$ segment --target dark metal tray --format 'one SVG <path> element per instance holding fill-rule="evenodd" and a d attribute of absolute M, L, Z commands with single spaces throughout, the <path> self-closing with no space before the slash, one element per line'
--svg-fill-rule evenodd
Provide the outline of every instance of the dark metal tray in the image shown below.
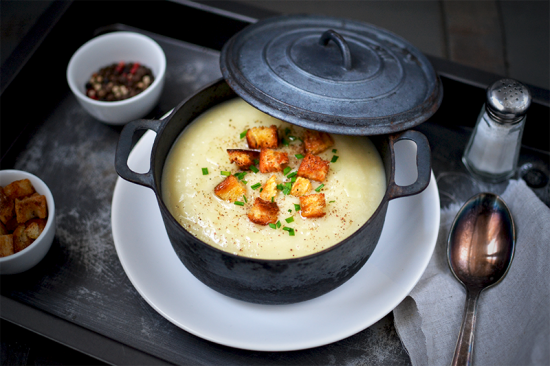
<path fill-rule="evenodd" d="M 65 68 L 72 53 L 84 42 L 100 33 L 124 29 L 145 33 L 157 40 L 167 55 L 167 80 L 160 104 L 150 113 L 149 118 L 158 118 L 203 86 L 221 76 L 218 63 L 220 48 L 233 34 L 264 13 L 253 13 L 249 16 L 231 14 L 198 4 L 166 2 L 133 2 L 131 13 L 124 3 L 114 2 L 106 15 L 89 2 L 54 3 L 43 22 L 54 25 L 46 32 L 42 31 L 32 47 L 28 47 L 28 58 L 19 66 L 14 62 L 2 71 L 2 106 L 1 167 L 25 170 L 41 177 L 51 189 L 56 201 L 58 226 L 54 244 L 44 260 L 34 268 L 22 274 L 1 277 L 0 317 L 4 320 L 30 330 L 104 362 L 115 364 L 305 364 L 410 364 L 410 360 L 395 331 L 392 313 L 362 332 L 336 343 L 309 350 L 273 353 L 245 351 L 218 345 L 192 335 L 168 322 L 145 302 L 130 283 L 117 257 L 112 238 L 110 215 L 112 195 L 117 177 L 114 167 L 114 154 L 121 128 L 108 126 L 93 119 L 77 103 L 65 82 Z M 482 187 L 498 192 L 504 190 L 505 184 L 488 186 L 474 181 L 467 175 L 460 158 L 484 98 L 484 87 L 499 77 L 430 57 L 442 79 L 445 96 L 440 110 L 429 121 L 416 128 L 428 136 L 433 151 L 433 168 L 438 182 L 442 206 L 465 199 Z M 527 123 L 520 161 L 522 175 L 528 180 L 538 169 L 548 176 L 549 157 L 548 138 L 548 131 L 534 130 Z M 529 113 L 529 120 L 549 121 L 548 91 L 534 88 L 535 102 Z M 46 72 L 51 83 L 48 91 L 28 89 L 28 84 Z M 549 184 L 532 189 L 549 206 Z M 464 104 L 465 94 L 470 101 Z"/>

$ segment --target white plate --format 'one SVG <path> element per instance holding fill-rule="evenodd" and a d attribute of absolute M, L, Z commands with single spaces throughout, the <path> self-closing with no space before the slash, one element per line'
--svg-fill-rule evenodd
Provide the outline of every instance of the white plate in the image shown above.
<path fill-rule="evenodd" d="M 116 184 L 112 204 L 112 227 L 115 247 L 125 272 L 139 293 L 158 313 L 177 326 L 199 337 L 224 345 L 248 350 L 267 351 L 286 351 L 310 348 L 327 344 L 343 339 L 367 328 L 391 312 L 413 288 L 423 273 L 433 252 L 438 233 L 440 215 L 438 190 L 432 173 L 431 184 L 422 194 L 390 201 L 381 238 L 372 256 L 358 273 L 343 285 L 327 294 L 315 299 L 291 305 L 262 305 L 247 303 L 224 296 L 204 285 L 187 270 L 177 257 L 169 242 L 153 190 L 119 179 Z M 155 137 L 155 132 L 147 131 L 130 154 L 128 164 L 135 172 L 148 171 L 151 148 Z M 415 180 L 416 173 L 400 166 L 401 156 L 416 156 L 406 150 L 411 147 L 402 142 L 396 145 L 397 162 L 396 171 L 403 171 L 401 179 Z"/>

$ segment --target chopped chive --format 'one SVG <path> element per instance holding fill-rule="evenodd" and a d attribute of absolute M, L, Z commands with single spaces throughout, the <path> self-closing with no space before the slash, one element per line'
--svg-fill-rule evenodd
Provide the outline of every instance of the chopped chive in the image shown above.
<path fill-rule="evenodd" d="M 283 190 L 284 188 L 283 184 L 277 184 L 277 189 L 279 190 Z"/>
<path fill-rule="evenodd" d="M 242 180 L 245 176 L 248 173 L 244 172 L 239 172 L 241 173 L 235 173 L 234 175 L 240 180 Z"/>
<path fill-rule="evenodd" d="M 329 203 L 334 203 L 335 201 L 336 200 L 333 200 L 329 201 Z"/>
<path fill-rule="evenodd" d="M 334 155 L 331 160 L 331 163 L 334 163 L 338 160 L 339 156 L 335 155 Z"/>
<path fill-rule="evenodd" d="M 290 182 L 286 182 L 288 183 L 284 183 L 284 185 L 283 194 L 287 195 L 290 194 L 292 187 L 292 183 Z"/>
<path fill-rule="evenodd" d="M 254 164 L 259 165 L 259 160 L 257 159 L 253 159 Z"/>
<path fill-rule="evenodd" d="M 234 204 L 239 206 L 243 206 L 246 204 L 243 202 L 239 201 L 235 201 Z"/>
<path fill-rule="evenodd" d="M 293 217 L 289 217 L 284 220 L 288 223 L 290 223 L 294 222 L 294 221 Z"/>
<path fill-rule="evenodd" d="M 260 194 L 263 190 L 263 187 L 261 188 L 260 189 Z"/>
<path fill-rule="evenodd" d="M 288 126 L 285 130 L 285 134 L 288 135 L 291 133 L 290 127 L 289 129 Z"/>
<path fill-rule="evenodd" d="M 290 209 L 287 211 L 290 213 L 293 211 Z"/>
<path fill-rule="evenodd" d="M 247 181 L 246 180 L 242 180 L 242 183 L 246 185 L 247 183 Z"/>
<path fill-rule="evenodd" d="M 269 227 L 273 228 L 271 229 L 276 229 L 277 228 L 275 224 L 271 223 L 269 223 Z"/>
<path fill-rule="evenodd" d="M 220 174 L 226 176 L 230 176 L 231 174 L 230 172 L 226 171 L 221 171 Z"/>
<path fill-rule="evenodd" d="M 260 187 L 261 187 L 261 183 L 257 183 L 253 185 L 250 187 L 254 190 L 255 190 Z"/>
<path fill-rule="evenodd" d="M 286 175 L 293 169 L 289 167 L 285 167 L 283 171 L 283 174 Z"/>
<path fill-rule="evenodd" d="M 284 230 L 289 232 L 289 236 L 295 236 L 295 230 L 292 228 L 287 227 L 283 227 L 283 231 Z"/>
<path fill-rule="evenodd" d="M 322 184 L 318 186 L 315 190 L 316 192 L 320 192 L 321 190 L 324 186 L 324 184 Z"/>
<path fill-rule="evenodd" d="M 335 153 L 337 152 L 337 149 L 333 149 L 332 152 Z"/>
<path fill-rule="evenodd" d="M 207 175 L 209 174 L 208 169 L 209 168 L 202 168 L 202 173 L 203 175 Z"/>
<path fill-rule="evenodd" d="M 291 178 L 291 182 L 293 183 L 296 182 L 297 178 L 298 177 L 294 176 Z"/>
<path fill-rule="evenodd" d="M 297 154 L 294 156 L 298 159 L 303 159 L 304 157 L 305 156 L 301 154 Z"/>
<path fill-rule="evenodd" d="M 247 203 L 247 199 L 245 195 L 243 195 L 244 202 Z"/>
<path fill-rule="evenodd" d="M 274 196 L 271 197 L 271 202 L 274 202 Z"/>
<path fill-rule="evenodd" d="M 240 134 L 240 139 L 243 139 L 246 135 L 248 130 L 246 130 Z"/>
<path fill-rule="evenodd" d="M 296 204 L 294 204 L 295 210 L 296 211 L 300 211 L 301 209 L 300 205 Z"/>
<path fill-rule="evenodd" d="M 296 170 L 295 172 L 293 172 L 287 175 L 287 178 L 291 178 L 296 176 L 297 174 Z"/>
<path fill-rule="evenodd" d="M 256 166 L 252 165 L 250 166 L 250 170 L 254 172 L 254 173 L 258 173 L 259 171 L 259 170 Z"/>
<path fill-rule="evenodd" d="M 278 228 L 282 227 L 280 226 L 282 225 L 280 221 L 277 221 L 276 226 Z"/>
<path fill-rule="evenodd" d="M 284 138 L 283 137 L 281 141 L 284 146 L 289 146 L 289 142 Z"/>

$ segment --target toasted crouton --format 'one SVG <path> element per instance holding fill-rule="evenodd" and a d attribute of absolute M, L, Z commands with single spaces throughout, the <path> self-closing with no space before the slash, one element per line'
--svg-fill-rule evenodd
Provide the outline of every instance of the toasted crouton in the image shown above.
<path fill-rule="evenodd" d="M 5 224 L 7 224 L 10 219 L 15 215 L 14 207 L 14 200 L 9 197 L 4 193 L 4 189 L 0 186 L 0 221 Z"/>
<path fill-rule="evenodd" d="M 251 165 L 254 165 L 254 159 L 259 160 L 260 154 L 258 151 L 249 150 L 235 149 L 227 149 L 230 161 L 238 165 L 240 169 L 245 170 L 249 170 Z"/>
<path fill-rule="evenodd" d="M 278 172 L 283 171 L 285 166 L 289 163 L 288 153 L 277 151 L 269 149 L 262 149 L 260 153 L 260 164 L 259 168 L 262 173 L 274 172 Z"/>
<path fill-rule="evenodd" d="M 14 254 L 13 235 L 11 234 L 7 234 L 9 235 L 0 235 L 0 257 L 5 257 Z"/>
<path fill-rule="evenodd" d="M 318 154 L 326 150 L 330 147 L 334 145 L 334 141 L 328 133 L 311 130 L 306 130 L 303 138 L 304 142 L 305 152 L 312 154 Z"/>
<path fill-rule="evenodd" d="M 329 170 L 329 163 L 317 156 L 308 153 L 303 159 L 299 167 L 297 174 L 300 178 L 301 177 L 320 182 L 324 181 Z"/>
<path fill-rule="evenodd" d="M 275 224 L 277 222 L 279 209 L 277 203 L 263 200 L 257 196 L 253 205 L 248 213 L 248 218 L 253 222 L 260 225 L 267 225 L 271 223 Z"/>
<path fill-rule="evenodd" d="M 310 192 L 312 188 L 312 184 L 311 183 L 308 179 L 300 177 L 298 177 L 292 186 L 292 188 L 290 194 L 296 197 L 300 197 Z"/>
<path fill-rule="evenodd" d="M 45 219 L 32 219 L 25 223 L 25 234 L 31 239 L 37 239 L 45 228 L 47 220 Z"/>
<path fill-rule="evenodd" d="M 300 201 L 301 215 L 308 218 L 314 218 L 323 217 L 325 214 L 324 209 L 326 205 L 325 196 L 322 192 L 317 194 L 313 194 L 299 197 Z"/>
<path fill-rule="evenodd" d="M 5 225 L 0 221 L 0 236 L 2 235 L 6 235 L 10 233 L 7 229 Z"/>
<path fill-rule="evenodd" d="M 226 179 L 216 186 L 214 190 L 216 195 L 222 199 L 234 202 L 241 199 L 246 192 L 245 186 L 234 176 L 230 174 Z"/>
<path fill-rule="evenodd" d="M 22 199 L 15 199 L 15 210 L 17 218 L 17 223 L 24 223 L 29 220 L 36 217 L 43 219 L 47 217 L 47 205 L 45 195 L 33 195 Z"/>
<path fill-rule="evenodd" d="M 263 186 L 259 197 L 266 201 L 271 201 L 277 194 L 277 179 L 276 175 L 272 175 L 266 182 Z"/>
<path fill-rule="evenodd" d="M 14 252 L 16 253 L 24 249 L 29 246 L 32 242 L 33 240 L 26 235 L 25 230 L 25 225 L 22 224 L 17 227 L 13 233 L 13 242 Z"/>
<path fill-rule="evenodd" d="M 24 179 L 22 180 L 15 181 L 4 187 L 4 191 L 6 195 L 12 199 L 20 198 L 32 195 L 35 191 L 33 186 L 29 179 Z"/>
<path fill-rule="evenodd" d="M 12 233 L 19 224 L 17 221 L 17 217 L 15 215 L 15 210 L 14 212 L 14 216 L 10 219 L 8 221 L 5 225 L 8 232 Z"/>
<path fill-rule="evenodd" d="M 249 148 L 255 149 L 268 148 L 278 148 L 278 137 L 277 126 L 273 125 L 269 127 L 260 126 L 262 127 L 255 127 L 248 130 L 246 136 Z"/>

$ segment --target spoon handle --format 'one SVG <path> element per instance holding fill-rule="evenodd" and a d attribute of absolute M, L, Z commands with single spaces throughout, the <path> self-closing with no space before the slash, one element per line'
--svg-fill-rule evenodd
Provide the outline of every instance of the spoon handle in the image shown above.
<path fill-rule="evenodd" d="M 466 365 L 472 365 L 472 359 L 474 340 L 474 333 L 476 320 L 477 304 L 481 290 L 471 290 L 467 289 L 466 300 L 462 324 L 451 366 Z"/>

